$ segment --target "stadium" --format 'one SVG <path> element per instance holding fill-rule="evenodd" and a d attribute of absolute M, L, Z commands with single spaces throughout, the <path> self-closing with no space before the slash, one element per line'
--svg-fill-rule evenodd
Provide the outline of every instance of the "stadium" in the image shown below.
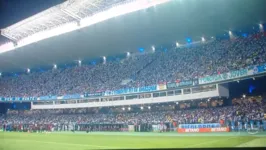
<path fill-rule="evenodd" d="M 262 0 L 153 0 L 64 0 L 39 2 L 38 0 L 29 0 L 23 10 L 19 11 L 19 6 L 23 4 L 17 0 L 0 2 L 0 17 L 5 16 L 4 21 L 0 22 L 1 31 L 0 42 L 0 150 L 44 150 L 49 149 L 66 150 L 110 149 L 201 148 L 266 147 L 266 29 L 266 2 Z M 23 12 L 29 12 L 35 10 L 22 17 Z M 12 8 L 19 12 L 8 11 Z"/>

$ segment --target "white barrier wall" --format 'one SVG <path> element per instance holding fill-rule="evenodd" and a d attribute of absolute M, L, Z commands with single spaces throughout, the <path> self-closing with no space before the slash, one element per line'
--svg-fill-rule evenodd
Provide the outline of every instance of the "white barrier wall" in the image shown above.
<path fill-rule="evenodd" d="M 118 106 L 130 105 L 149 104 L 158 103 L 171 102 L 175 102 L 189 100 L 201 99 L 215 97 L 229 97 L 229 93 L 227 88 L 227 93 L 225 87 L 221 87 L 217 85 L 217 87 L 214 91 L 210 91 L 204 92 L 178 95 L 170 96 L 159 97 L 143 98 L 139 99 L 123 100 L 112 101 L 100 102 L 77 103 L 75 104 L 63 104 L 43 105 L 34 105 L 32 104 L 31 108 L 34 109 L 54 109 L 73 108 L 80 108 L 95 107 L 99 107 Z M 225 89 L 218 90 L 221 88 L 225 88 Z"/>

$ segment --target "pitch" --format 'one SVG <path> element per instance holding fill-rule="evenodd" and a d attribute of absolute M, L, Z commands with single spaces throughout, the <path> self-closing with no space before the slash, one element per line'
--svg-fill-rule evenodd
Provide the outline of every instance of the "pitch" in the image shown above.
<path fill-rule="evenodd" d="M 250 135 L 246 133 L 207 133 L 209 134 L 201 133 L 182 134 L 174 133 L 123 133 L 113 132 L 105 133 L 107 132 L 89 133 L 87 134 L 83 132 L 69 133 L 70 132 L 60 133 L 27 133 L 5 132 L 0 132 L 0 150 L 68 150 L 78 150 L 101 149 L 115 149 L 138 148 L 192 148 L 215 147 L 249 147 L 253 146 L 260 147 L 266 147 L 266 138 L 265 133 L 254 135 Z"/>

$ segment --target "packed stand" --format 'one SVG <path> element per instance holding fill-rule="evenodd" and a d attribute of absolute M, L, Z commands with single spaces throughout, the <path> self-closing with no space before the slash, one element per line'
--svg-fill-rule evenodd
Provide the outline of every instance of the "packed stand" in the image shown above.
<path fill-rule="evenodd" d="M 197 45 L 192 45 L 187 47 L 173 48 L 166 51 L 157 51 L 151 54 L 151 53 L 134 54 L 127 58 L 120 61 L 106 62 L 106 64 L 89 65 L 85 65 L 64 69 L 56 69 L 41 73 L 32 73 L 15 77 L 6 77 L 0 78 L 0 97 L 22 97 L 55 95 L 59 96 L 69 94 L 81 94 L 85 92 L 97 92 L 109 90 L 115 90 L 123 88 L 154 85 L 163 82 L 173 82 L 177 80 L 198 78 L 204 76 L 222 73 L 246 67 L 252 65 L 256 65 L 265 63 L 266 55 L 265 51 L 266 45 L 266 38 L 263 33 L 261 36 L 257 37 L 252 36 L 245 38 L 241 38 L 233 40 L 217 40 Z M 121 85 L 122 81 L 130 78 L 131 81 L 125 85 Z"/>
<path fill-rule="evenodd" d="M 146 124 L 144 123 L 153 124 L 175 122 L 178 124 L 186 124 L 209 123 L 219 123 L 222 119 L 228 126 L 232 122 L 243 121 L 241 122 L 246 122 L 251 120 L 255 121 L 257 120 L 261 121 L 266 119 L 264 115 L 266 111 L 266 107 L 265 102 L 258 98 L 245 98 L 238 101 L 234 101 L 234 106 L 216 107 L 210 107 L 199 109 L 180 109 L 172 107 L 168 109 L 160 112 L 158 108 L 135 111 L 133 110 L 129 111 L 119 108 L 120 111 L 113 111 L 110 109 L 106 109 L 109 111 L 101 112 L 101 108 L 88 108 L 66 109 L 40 110 L 14 111 L 10 111 L 5 115 L 0 116 L 0 123 L 13 124 Z"/>

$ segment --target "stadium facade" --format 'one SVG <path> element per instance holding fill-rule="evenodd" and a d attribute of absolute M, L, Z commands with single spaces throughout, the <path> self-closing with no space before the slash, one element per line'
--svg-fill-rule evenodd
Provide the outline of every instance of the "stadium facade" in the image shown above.
<path fill-rule="evenodd" d="M 209 61 L 204 59 L 205 55 L 201 57 L 202 62 L 212 64 L 204 66 L 202 73 L 195 73 L 191 64 L 197 60 L 184 61 L 177 65 L 186 67 L 179 69 L 187 73 L 180 79 L 170 76 L 175 79 L 170 81 L 156 82 L 161 80 L 158 70 L 154 70 L 161 62 L 160 58 L 148 60 L 129 75 L 130 79 L 122 79 L 116 74 L 106 79 L 119 78 L 115 84 L 96 77 L 106 73 L 100 67 L 98 74 L 92 73 L 92 80 L 99 80 L 102 85 L 94 84 L 97 88 L 108 84 L 111 88 L 87 90 L 82 91 L 74 87 L 59 89 L 59 93 L 52 92 L 54 87 L 50 87 L 51 91 L 39 90 L 35 83 L 42 79 L 37 73 L 31 76 L 30 69 L 26 69 L 29 75 L 24 75 L 21 79 L 34 83 L 28 88 L 26 84 L 15 87 L 16 83 L 24 83 L 8 77 L 1 78 L 4 86 L 0 93 L 0 105 L 3 122 L 0 122 L 4 131 L 66 131 L 128 131 L 143 132 L 152 131 L 156 132 L 175 131 L 182 133 L 187 132 L 225 132 L 234 131 L 237 124 L 237 130 L 265 130 L 265 118 L 264 113 L 265 103 L 260 95 L 255 98 L 245 99 L 245 103 L 238 99 L 234 101 L 230 99 L 230 89 L 228 85 L 234 82 L 262 77 L 266 72 L 266 62 L 260 56 L 265 56 L 265 38 L 266 32 L 260 29 L 257 33 L 238 37 L 229 31 L 229 38 L 226 42 L 212 39 L 209 45 L 203 37 L 201 42 L 191 43 L 191 39 L 187 38 L 188 44 L 182 47 L 177 44 L 171 48 L 169 53 L 180 49 L 190 51 L 199 48 L 201 52 L 206 46 L 209 50 L 214 49 L 213 53 L 219 53 L 219 46 L 226 49 L 227 44 L 235 48 L 220 58 L 218 57 Z M 100 3 L 108 1 L 95 1 L 96 7 L 84 0 L 84 6 L 71 0 L 3 30 L 1 34 L 13 41 L 1 47 L 1 52 L 3 53 L 52 36 L 78 29 L 84 26 L 108 19 L 117 15 L 139 10 L 140 5 L 146 8 L 169 1 L 156 1 L 136 1 L 110 1 L 117 5 L 110 9 L 104 7 L 113 5 Z M 50 70 L 46 75 L 56 79 L 56 84 L 61 84 L 70 80 L 78 87 L 85 85 L 79 81 L 86 78 L 86 73 L 84 78 L 77 80 L 68 77 L 59 71 L 54 74 Z M 143 84 L 134 82 L 136 78 L 141 82 L 141 73 L 153 65 L 151 75 L 143 77 L 151 79 Z M 88 12 L 76 11 L 81 10 L 90 5 L 97 12 L 104 9 L 109 10 L 107 17 L 103 18 L 101 12 L 96 14 Z M 225 56 L 239 49 L 238 60 Z M 218 59 L 226 59 L 231 66 L 224 67 L 219 64 Z M 47 16 L 56 19 L 51 23 L 41 16 Z M 40 86 L 49 85 L 51 81 L 42 80 Z M 249 51 L 254 49 L 254 44 L 259 49 L 258 53 Z M 104 55 L 102 63 L 108 67 L 108 63 Z M 125 68 L 117 65 L 124 73 L 130 72 Z M 71 70 L 68 72 L 86 72 L 81 69 Z M 162 61 L 170 60 L 172 55 L 167 55 Z M 115 68 L 110 65 L 106 70 L 110 71 Z M 212 67 L 217 65 L 219 69 L 213 71 Z M 169 49 L 163 48 L 163 53 L 167 53 Z M 237 44 L 243 46 L 248 48 L 243 50 Z M 168 112 L 156 110 L 166 108 Z M 139 57 L 144 57 L 151 54 L 146 53 Z M 190 72 L 194 77 L 186 77 Z M 54 32 L 56 27 L 62 31 Z M 188 56 L 195 56 L 195 51 Z M 121 60 L 119 64 L 128 63 Z M 24 89 L 19 92 L 13 89 Z M 128 9 L 120 9 L 123 5 Z M 183 111 L 191 108 L 196 110 Z M 116 85 L 121 81 L 122 86 Z M 162 70 L 168 67 L 163 65 Z M 33 22 L 36 18 L 41 20 Z M 41 93 L 54 93 L 44 95 Z M 254 110 L 257 106 L 260 110 Z M 110 112 L 116 111 L 115 115 Z M 116 8 L 120 8 L 118 13 Z M 120 89 L 116 87 L 125 87 Z"/>

